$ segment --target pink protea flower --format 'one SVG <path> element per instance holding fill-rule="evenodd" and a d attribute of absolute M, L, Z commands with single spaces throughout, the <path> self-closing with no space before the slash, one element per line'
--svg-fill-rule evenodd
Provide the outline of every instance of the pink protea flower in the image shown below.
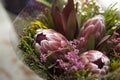
<path fill-rule="evenodd" d="M 81 29 L 79 36 L 80 37 L 84 37 L 87 41 L 91 35 L 93 35 L 95 39 L 95 43 L 96 42 L 100 41 L 102 37 L 103 37 L 105 32 L 105 28 L 104 17 L 102 15 L 98 15 L 88 20 L 87 21 L 83 26 Z"/>
<path fill-rule="evenodd" d="M 60 49 L 58 48 L 65 48 L 63 47 L 67 46 L 68 41 L 67 40 L 63 35 L 51 29 L 38 29 L 36 35 L 34 36 L 35 38 L 35 47 L 39 53 L 47 54 L 47 53 L 51 51 L 56 51 Z"/>
<path fill-rule="evenodd" d="M 105 75 L 107 72 L 109 68 L 110 61 L 109 58 L 99 51 L 94 50 L 90 50 L 90 51 L 85 52 L 81 54 L 80 59 L 82 63 L 83 63 L 85 68 L 87 69 L 95 75 L 97 76 L 101 75 Z"/>

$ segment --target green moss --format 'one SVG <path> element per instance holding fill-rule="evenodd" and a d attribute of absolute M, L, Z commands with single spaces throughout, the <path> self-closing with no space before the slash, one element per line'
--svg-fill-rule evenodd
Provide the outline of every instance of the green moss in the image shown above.
<path fill-rule="evenodd" d="M 110 67 L 111 71 L 114 71 L 120 67 L 120 57 L 116 58 L 111 58 L 110 63 Z"/>

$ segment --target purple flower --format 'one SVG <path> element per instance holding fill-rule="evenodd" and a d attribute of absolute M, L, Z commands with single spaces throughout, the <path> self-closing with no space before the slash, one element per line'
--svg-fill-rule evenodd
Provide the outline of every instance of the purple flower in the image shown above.
<path fill-rule="evenodd" d="M 101 75 L 105 75 L 107 72 L 109 68 L 110 61 L 109 58 L 99 51 L 94 50 L 90 50 L 90 51 L 85 52 L 80 55 L 80 59 L 83 64 L 85 67 L 87 69 L 95 75 L 97 76 Z"/>
<path fill-rule="evenodd" d="M 35 46 L 36 50 L 40 53 L 47 54 L 52 51 L 54 52 L 55 51 L 60 50 L 60 48 L 63 48 L 67 46 L 68 42 L 66 38 L 61 34 L 51 29 L 38 29 L 36 35 L 34 36 L 35 42 Z M 56 55 L 52 56 L 55 57 L 55 56 Z M 62 54 L 62 51 L 61 52 Z"/>
<path fill-rule="evenodd" d="M 81 29 L 79 36 L 80 37 L 84 37 L 86 41 L 87 40 L 88 40 L 91 35 L 93 35 L 95 39 L 96 43 L 97 42 L 101 40 L 101 37 L 102 39 L 105 33 L 105 28 L 104 17 L 102 15 L 98 15 L 86 21 L 82 28 Z"/>
<path fill-rule="evenodd" d="M 79 54 L 78 56 L 79 50 L 77 49 L 73 49 L 75 50 L 71 51 L 64 55 L 64 60 L 60 59 L 57 60 L 57 62 L 58 62 L 60 67 L 66 71 L 69 71 L 67 72 L 72 71 L 74 70 L 75 71 L 83 69 L 84 67 L 83 63 L 80 61 L 80 59 Z"/>
<path fill-rule="evenodd" d="M 46 62 L 46 54 L 41 54 L 40 57 L 41 62 Z"/>

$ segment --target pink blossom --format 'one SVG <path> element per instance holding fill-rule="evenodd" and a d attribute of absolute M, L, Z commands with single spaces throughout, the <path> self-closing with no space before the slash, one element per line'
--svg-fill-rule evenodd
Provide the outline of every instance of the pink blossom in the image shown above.
<path fill-rule="evenodd" d="M 78 56 L 79 50 L 78 49 L 74 49 L 74 50 L 69 52 L 66 54 L 65 55 L 65 61 L 61 59 L 58 59 L 57 62 L 59 63 L 60 67 L 64 69 L 64 70 L 69 72 L 70 71 L 74 70 L 75 71 L 83 69 L 84 67 L 83 63 L 80 61 L 80 59 L 79 54 Z"/>

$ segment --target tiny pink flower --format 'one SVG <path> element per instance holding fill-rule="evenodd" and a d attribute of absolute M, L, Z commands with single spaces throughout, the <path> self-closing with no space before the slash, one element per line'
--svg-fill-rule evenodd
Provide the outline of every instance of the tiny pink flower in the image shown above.
<path fill-rule="evenodd" d="M 73 49 L 75 50 L 71 51 L 64 55 L 64 59 L 58 59 L 57 62 L 58 62 L 60 67 L 64 70 L 70 72 L 68 71 L 73 71 L 74 70 L 75 71 L 82 70 L 84 67 L 83 63 L 80 61 L 80 58 L 78 54 L 79 54 L 79 50 L 77 49 Z"/>

